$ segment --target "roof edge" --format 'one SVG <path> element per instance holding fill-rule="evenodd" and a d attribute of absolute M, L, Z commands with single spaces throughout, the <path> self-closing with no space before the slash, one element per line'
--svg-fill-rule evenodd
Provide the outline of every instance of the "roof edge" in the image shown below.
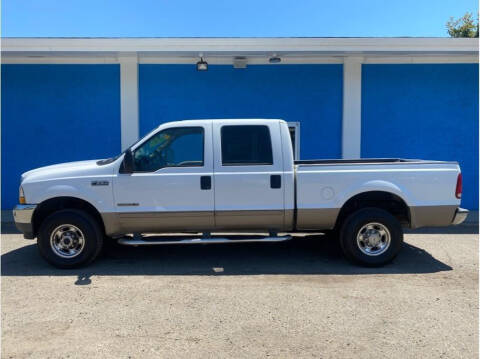
<path fill-rule="evenodd" d="M 140 52 L 144 53 L 181 52 L 214 52 L 218 53 L 225 52 L 284 52 L 307 53 L 344 52 L 348 53 L 385 52 L 403 52 L 418 53 L 453 52 L 472 53 L 478 52 L 478 39 L 472 38 L 387 38 L 383 37 L 371 38 L 354 37 L 350 38 L 321 38 L 317 37 L 305 38 L 282 38 L 275 38 L 2 38 L 2 52 L 9 52 Z"/>

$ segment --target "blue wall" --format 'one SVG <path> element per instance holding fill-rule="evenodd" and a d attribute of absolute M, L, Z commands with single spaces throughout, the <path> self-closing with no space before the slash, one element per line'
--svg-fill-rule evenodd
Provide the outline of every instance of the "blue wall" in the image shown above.
<path fill-rule="evenodd" d="M 301 122 L 301 159 L 341 157 L 342 93 L 342 65 L 256 65 L 241 69 L 220 65 L 210 66 L 207 72 L 197 72 L 193 65 L 144 65 L 139 65 L 139 103 L 141 136 L 163 122 L 193 118 L 279 118 Z M 120 82 L 119 65 L 2 65 L 2 190 L 2 209 L 12 208 L 17 202 L 19 178 L 22 172 L 41 166 L 62 162 L 107 157 L 120 152 Z M 362 88 L 362 157 L 404 157 L 460 161 L 464 176 L 463 206 L 473 209 L 478 207 L 478 67 L 474 64 L 420 65 L 363 65 Z"/>
<path fill-rule="evenodd" d="M 289 121 L 301 121 L 301 159 L 322 158 L 341 158 L 342 90 L 343 75 L 342 65 L 253 65 L 243 69 L 235 69 L 230 65 L 221 65 L 209 66 L 208 71 L 198 72 L 193 65 L 150 65 L 144 64 L 139 66 L 139 102 L 140 130 L 141 136 L 164 122 L 187 119 L 210 118 L 279 118 Z"/>
<path fill-rule="evenodd" d="M 462 206 L 471 209 L 478 209 L 478 108 L 479 104 L 478 73 L 478 64 L 422 64 L 420 65 L 363 65 L 362 72 L 362 157 L 401 157 L 459 161 L 463 175 L 463 191 Z"/>
<path fill-rule="evenodd" d="M 2 209 L 12 208 L 18 202 L 18 187 L 21 173 L 37 167 L 63 162 L 107 157 L 120 153 L 120 96 L 119 65 L 1 65 L 2 114 L 1 134 L 2 146 Z"/>

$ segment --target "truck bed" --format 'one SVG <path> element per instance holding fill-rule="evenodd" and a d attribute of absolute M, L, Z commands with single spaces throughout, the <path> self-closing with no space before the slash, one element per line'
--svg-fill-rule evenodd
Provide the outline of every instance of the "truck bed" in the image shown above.
<path fill-rule="evenodd" d="M 361 193 L 388 193 L 396 196 L 410 209 L 411 227 L 449 225 L 459 204 L 459 199 L 455 197 L 457 178 L 460 170 L 457 162 L 438 161 L 392 158 L 375 158 L 373 159 L 336 159 L 295 161 L 295 174 L 297 219 L 296 223 L 298 229 L 312 229 L 319 224 L 319 217 L 322 221 L 321 228 L 330 228 L 334 225 L 340 210 L 347 201 Z"/>
<path fill-rule="evenodd" d="M 433 163 L 437 164 L 440 163 L 455 163 L 457 162 L 442 161 L 426 160 L 414 159 L 392 158 L 363 158 L 361 159 L 324 159 L 304 160 L 300 160 L 294 161 L 294 165 L 338 165 L 361 164 L 394 164 L 407 163 L 411 164 L 416 163 L 420 163 L 424 164 Z"/>

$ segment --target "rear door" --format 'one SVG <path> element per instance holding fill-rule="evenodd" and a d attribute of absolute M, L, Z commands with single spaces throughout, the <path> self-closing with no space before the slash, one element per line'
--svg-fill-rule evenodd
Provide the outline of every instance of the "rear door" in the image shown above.
<path fill-rule="evenodd" d="M 280 126 L 278 121 L 265 121 L 246 120 L 242 121 L 213 121 L 215 205 L 215 229 L 252 230 L 281 230 L 284 226 L 284 192 L 282 147 L 280 133 Z"/>

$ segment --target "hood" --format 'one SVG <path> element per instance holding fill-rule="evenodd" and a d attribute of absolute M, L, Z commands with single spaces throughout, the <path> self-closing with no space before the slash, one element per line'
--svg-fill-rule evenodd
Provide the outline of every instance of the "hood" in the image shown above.
<path fill-rule="evenodd" d="M 111 167 L 109 166 L 101 166 L 97 165 L 97 160 L 90 160 L 86 161 L 80 161 L 64 163 L 42 167 L 23 173 L 21 177 L 21 182 L 27 182 L 41 180 L 46 180 L 77 176 L 82 176 L 99 175 L 107 172 L 105 167 Z M 111 168 L 109 172 L 111 173 Z"/>

